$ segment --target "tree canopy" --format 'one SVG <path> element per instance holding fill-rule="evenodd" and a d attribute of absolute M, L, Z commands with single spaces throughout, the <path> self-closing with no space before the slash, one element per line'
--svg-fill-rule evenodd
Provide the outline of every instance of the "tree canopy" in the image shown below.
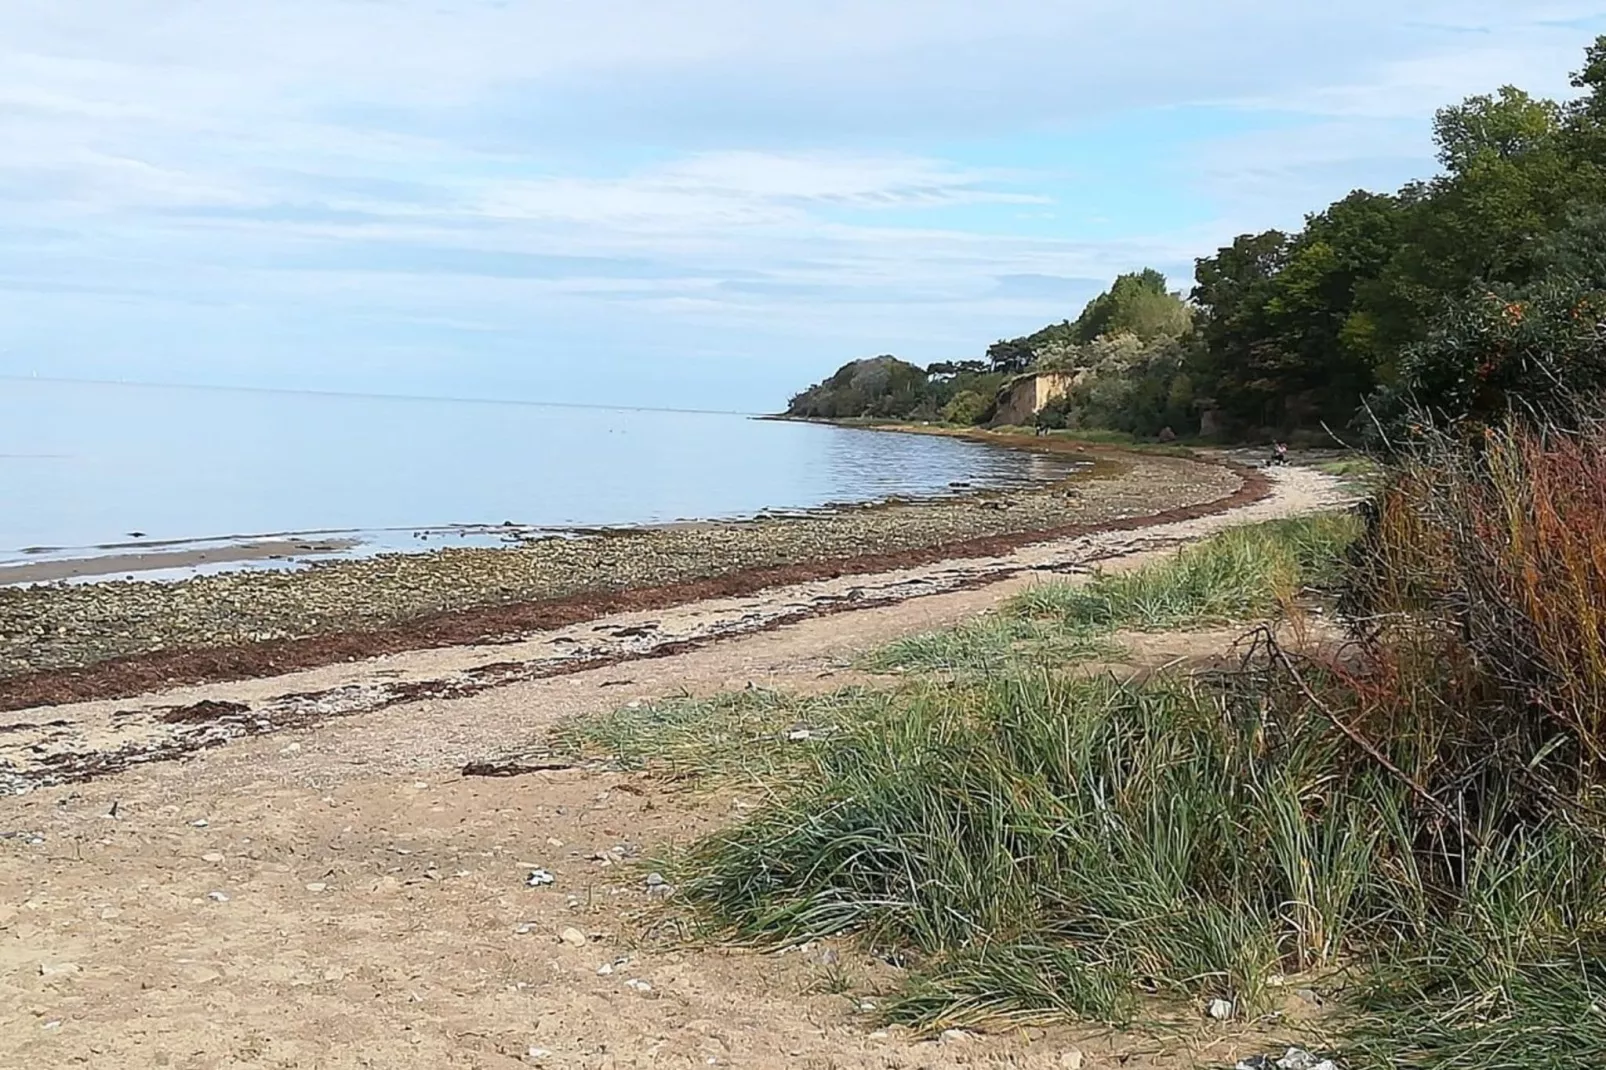
<path fill-rule="evenodd" d="M 1073 318 L 989 346 L 983 359 L 868 371 L 857 361 L 794 401 L 794 409 L 986 421 L 998 390 L 1013 376 L 1038 368 L 1070 373 L 1075 386 L 1047 417 L 1070 426 L 1103 427 L 1143 434 L 1198 432 L 1207 413 L 1210 427 L 1236 439 L 1387 424 L 1424 407 L 1447 419 L 1485 419 L 1514 406 L 1543 407 L 1561 396 L 1606 389 L 1606 40 L 1605 35 L 1590 45 L 1572 83 L 1582 94 L 1561 104 L 1507 85 L 1438 110 L 1431 129 L 1442 172 L 1389 193 L 1358 190 L 1306 217 L 1299 231 L 1246 234 L 1196 262 L 1193 288 L 1185 299 L 1153 268 L 1120 275 Z"/>

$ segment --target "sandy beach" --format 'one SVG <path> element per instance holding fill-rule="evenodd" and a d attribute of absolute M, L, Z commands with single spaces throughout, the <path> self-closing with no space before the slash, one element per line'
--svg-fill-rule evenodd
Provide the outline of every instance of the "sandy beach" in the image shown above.
<path fill-rule="evenodd" d="M 817 945 L 783 956 L 692 949 L 656 924 L 638 860 L 737 818 L 754 802 L 737 792 L 691 795 L 662 779 L 553 760 L 545 732 L 563 717 L 676 695 L 759 687 L 811 694 L 874 681 L 854 666 L 856 655 L 900 636 L 961 622 L 1040 578 L 1131 566 L 1227 526 L 1327 508 L 1345 499 L 1335 480 L 1308 469 L 1269 473 L 1263 494 L 1189 518 L 1105 526 L 980 555 L 796 582 L 654 609 L 633 608 L 500 640 L 404 650 L 332 665 L 0 714 L 0 758 L 9 770 L 0 853 L 0 990 L 5 991 L 0 1066 L 63 1066 L 86 1061 L 131 1067 L 449 1065 L 854 1067 L 1063 1066 L 1073 1049 L 1091 1066 L 1180 1067 L 1266 1046 L 1257 1030 L 1157 1038 L 1074 1028 L 1025 1029 L 948 1044 L 871 1024 L 873 1016 L 834 992 L 829 978 L 846 973 L 858 988 L 895 984 L 897 970 L 857 947 Z M 1237 633 L 1223 631 L 1128 637 L 1127 670 L 1225 650 Z M 551 887 L 526 887 L 532 866 L 553 874 Z"/>

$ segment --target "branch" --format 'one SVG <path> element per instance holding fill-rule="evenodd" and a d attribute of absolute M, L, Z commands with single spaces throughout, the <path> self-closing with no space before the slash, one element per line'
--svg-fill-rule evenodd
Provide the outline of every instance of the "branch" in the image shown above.
<path fill-rule="evenodd" d="M 1339 717 L 1335 711 L 1317 695 L 1305 681 L 1291 659 L 1278 643 L 1268 629 L 1264 629 L 1267 649 L 1273 659 L 1282 666 L 1297 689 L 1324 717 L 1374 761 L 1457 828 L 1465 836 L 1482 845 L 1482 838 L 1471 833 L 1460 818 L 1419 782 L 1407 774 L 1375 744 Z"/>

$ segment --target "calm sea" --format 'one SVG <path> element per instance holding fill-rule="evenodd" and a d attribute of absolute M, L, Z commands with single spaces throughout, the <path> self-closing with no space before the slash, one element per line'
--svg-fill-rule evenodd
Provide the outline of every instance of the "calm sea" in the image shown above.
<path fill-rule="evenodd" d="M 143 542 L 297 533 L 355 532 L 369 548 L 417 548 L 417 530 L 514 524 L 529 528 L 587 527 L 736 517 L 830 503 L 946 492 L 953 483 L 1005 486 L 1064 473 L 1066 461 L 949 439 L 756 420 L 739 415 L 509 403 L 6 380 L 0 382 L 0 560 L 20 560 L 26 548 L 90 548 L 128 542 L 137 531 Z"/>

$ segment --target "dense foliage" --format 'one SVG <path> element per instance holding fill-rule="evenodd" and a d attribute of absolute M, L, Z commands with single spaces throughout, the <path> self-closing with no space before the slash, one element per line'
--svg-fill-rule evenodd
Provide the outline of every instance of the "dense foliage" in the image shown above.
<path fill-rule="evenodd" d="M 786 414 L 798 417 L 824 419 L 889 418 L 944 421 L 965 424 L 980 424 L 993 414 L 996 394 L 1006 378 L 979 361 L 934 364 L 924 369 L 889 355 L 845 363 L 835 374 L 792 398 Z"/>
<path fill-rule="evenodd" d="M 1540 99 L 1512 86 L 1441 109 L 1433 124 L 1442 173 L 1389 194 L 1357 191 L 1307 218 L 1301 231 L 1244 235 L 1196 264 L 1195 284 L 1187 301 L 1167 291 L 1165 278 L 1151 269 L 1121 276 L 1075 318 L 988 347 L 985 360 L 935 366 L 853 386 L 855 363 L 793 401 L 794 415 L 911 417 L 977 424 L 993 417 L 997 392 L 1012 377 L 1035 369 L 1074 372 L 1073 390 L 1040 417 L 1048 426 L 1112 429 L 1141 435 L 1206 433 L 1238 438 L 1343 429 L 1394 432 L 1408 411 L 1426 409 L 1445 419 L 1493 420 L 1513 406 L 1543 412 L 1558 398 L 1596 391 L 1606 380 L 1606 43 L 1595 41 L 1573 83 L 1581 95 L 1566 104 Z"/>

